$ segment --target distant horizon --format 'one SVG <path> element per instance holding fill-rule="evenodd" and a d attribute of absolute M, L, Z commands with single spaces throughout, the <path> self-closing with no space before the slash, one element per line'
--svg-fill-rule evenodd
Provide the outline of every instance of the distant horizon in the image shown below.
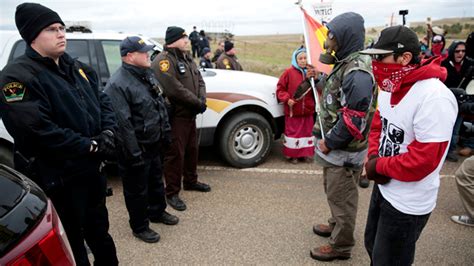
<path fill-rule="evenodd" d="M 304 33 L 302 32 L 285 32 L 281 33 L 257 34 L 234 34 L 233 32 L 229 32 L 235 35 L 240 37 L 253 36 L 264 36 L 285 35 L 301 35 Z M 472 24 L 474 24 L 474 20 L 474 16 L 472 17 L 447 17 L 433 20 L 432 23 L 435 24 L 440 21 L 448 19 L 462 19 L 473 20 Z M 0 25 L 0 30 L 8 30 L 17 31 L 16 27 L 11 27 L 5 28 L 5 25 Z M 369 26 L 365 25 L 366 30 L 372 28 L 386 27 L 386 25 L 375 25 Z M 118 33 L 123 32 L 125 31 L 103 30 L 98 30 L 98 32 L 109 32 Z M 158 38 L 163 39 L 165 35 L 161 36 L 152 36 L 146 35 L 149 37 L 154 38 Z M 423 21 L 413 21 L 409 23 L 426 23 Z M 207 32 L 214 33 L 221 33 L 219 32 L 213 32 L 209 31 Z M 92 27 L 92 31 L 94 32 L 94 28 Z M 65 22 L 70 22 L 66 20 Z M 127 33 L 129 32 L 124 32 Z"/>

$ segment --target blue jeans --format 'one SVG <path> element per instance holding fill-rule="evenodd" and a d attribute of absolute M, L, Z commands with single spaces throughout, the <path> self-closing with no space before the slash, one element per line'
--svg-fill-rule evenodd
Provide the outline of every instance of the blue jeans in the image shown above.
<path fill-rule="evenodd" d="M 414 260 L 416 243 L 431 214 L 423 215 L 411 215 L 403 213 L 394 208 L 389 202 L 384 199 L 376 184 L 373 189 L 369 209 L 368 218 L 365 231 L 365 246 L 371 260 L 371 265 L 412 265 Z"/>

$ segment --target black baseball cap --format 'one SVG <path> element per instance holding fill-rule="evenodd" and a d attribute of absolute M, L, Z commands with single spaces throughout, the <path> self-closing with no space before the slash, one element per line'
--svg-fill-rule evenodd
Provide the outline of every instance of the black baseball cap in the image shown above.
<path fill-rule="evenodd" d="M 399 25 L 386 28 L 382 31 L 380 36 L 378 40 L 373 47 L 362 51 L 359 53 L 371 55 L 388 54 L 392 53 L 399 54 L 405 52 L 411 52 L 412 54 L 417 56 L 421 51 L 418 37 L 415 32 L 407 27 Z"/>
<path fill-rule="evenodd" d="M 137 36 L 128 36 L 130 37 L 126 37 L 121 43 L 120 46 L 120 50 L 121 56 L 126 56 L 128 52 L 129 53 L 136 52 L 147 52 L 151 50 L 156 46 L 152 44 L 147 44 L 141 37 Z"/>

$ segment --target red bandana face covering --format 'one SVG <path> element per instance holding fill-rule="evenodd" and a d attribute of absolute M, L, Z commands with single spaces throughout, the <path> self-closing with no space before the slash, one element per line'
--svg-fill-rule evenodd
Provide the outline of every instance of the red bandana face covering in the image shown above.
<path fill-rule="evenodd" d="M 392 92 L 396 91 L 400 87 L 402 79 L 413 70 L 417 67 L 414 65 L 410 65 L 404 66 L 400 64 L 390 64 L 384 63 L 374 60 L 372 62 L 373 69 L 373 73 L 377 83 L 381 90 L 388 92 Z"/>
<path fill-rule="evenodd" d="M 434 43 L 432 44 L 432 48 L 431 50 L 433 55 L 436 56 L 440 55 L 442 54 L 443 44 L 444 43 Z"/>

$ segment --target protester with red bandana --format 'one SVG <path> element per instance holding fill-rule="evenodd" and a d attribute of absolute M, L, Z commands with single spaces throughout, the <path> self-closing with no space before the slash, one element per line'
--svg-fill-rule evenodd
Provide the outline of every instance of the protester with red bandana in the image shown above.
<path fill-rule="evenodd" d="M 441 57 L 433 57 L 420 63 L 419 58 L 420 50 L 418 36 L 410 29 L 403 26 L 395 26 L 384 29 L 374 48 L 362 51 L 362 53 L 374 55 L 373 72 L 380 89 L 378 97 L 378 107 L 371 126 L 369 141 L 368 161 L 365 166 L 368 178 L 375 181 L 377 185 L 373 188 L 365 233 L 365 245 L 373 265 L 411 265 L 414 260 L 416 243 L 435 206 L 440 182 L 439 174 L 446 156 L 457 112 L 456 98 L 442 82 L 446 77 L 446 70 L 440 66 Z"/>
<path fill-rule="evenodd" d="M 432 41 L 431 52 L 430 56 L 441 56 L 443 60 L 448 57 L 448 51 L 445 49 L 446 43 L 444 35 L 438 34 L 433 36 Z"/>

